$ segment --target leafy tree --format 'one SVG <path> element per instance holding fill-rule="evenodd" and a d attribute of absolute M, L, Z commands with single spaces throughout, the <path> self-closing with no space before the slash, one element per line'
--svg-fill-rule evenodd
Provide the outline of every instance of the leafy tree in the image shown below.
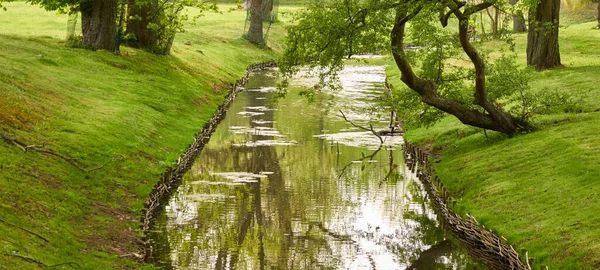
<path fill-rule="evenodd" d="M 129 44 L 138 47 L 143 48 L 158 54 L 169 54 L 176 34 L 184 31 L 183 24 L 189 17 L 182 12 L 186 7 L 195 7 L 200 9 L 200 16 L 204 11 L 211 10 L 217 11 L 216 3 L 208 4 L 201 1 L 191 0 L 128 0 L 128 6 L 129 14 L 126 33 Z"/>
<path fill-rule="evenodd" d="M 527 48 L 527 64 L 533 66 L 538 70 L 542 70 L 551 68 L 561 66 L 561 62 L 558 39 L 559 27 L 560 0 L 524 0 L 529 7 L 529 26 Z"/>
<path fill-rule="evenodd" d="M 333 0 L 325 2 L 312 2 L 305 11 L 297 14 L 298 24 L 288 29 L 287 48 L 279 64 L 281 71 L 288 76 L 298 71 L 297 65 L 308 64 L 312 67 L 326 67 L 319 72 L 321 80 L 320 86 L 327 85 L 343 65 L 342 58 L 360 52 L 390 51 L 401 74 L 401 79 L 410 91 L 401 91 L 395 100 L 402 103 L 401 108 L 411 108 L 412 120 L 430 123 L 441 118 L 444 112 L 454 115 L 465 124 L 509 134 L 531 131 L 533 127 L 524 119 L 510 114 L 503 109 L 502 99 L 518 91 L 511 81 L 504 81 L 502 75 L 497 76 L 493 92 L 488 91 L 489 82 L 486 78 L 486 59 L 475 47 L 468 38 L 470 16 L 501 1 L 487 0 L 474 5 L 458 0 L 419 1 L 415 0 L 396 1 L 392 0 L 377 1 L 371 0 Z M 449 20 L 455 20 L 458 32 L 446 29 Z M 406 50 L 407 46 L 416 49 Z"/>

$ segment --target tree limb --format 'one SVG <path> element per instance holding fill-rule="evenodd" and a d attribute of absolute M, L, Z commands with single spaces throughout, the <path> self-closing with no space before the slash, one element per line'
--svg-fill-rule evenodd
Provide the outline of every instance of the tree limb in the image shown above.
<path fill-rule="evenodd" d="M 372 125 L 370 125 L 370 128 L 366 128 L 358 125 L 347 119 L 344 113 L 340 110 L 339 111 L 346 122 L 350 123 L 353 126 L 366 131 L 369 131 L 376 136 L 380 141 L 382 145 L 384 142 L 383 138 L 373 129 Z"/>
<path fill-rule="evenodd" d="M 466 104 L 439 94 L 436 82 L 418 77 L 413 70 L 412 65 L 408 60 L 404 51 L 404 39 L 406 23 L 419 13 L 421 7 L 412 8 L 410 13 L 405 9 L 397 10 L 396 19 L 390 35 L 393 56 L 396 63 L 401 72 L 401 79 L 408 87 L 419 95 L 422 102 L 457 117 L 462 123 L 473 126 L 497 131 L 512 135 L 519 130 L 528 131 L 534 130 L 530 124 L 507 113 L 493 103 L 488 96 L 485 84 L 485 65 L 480 55 L 468 39 L 468 16 L 465 15 L 486 7 L 489 3 L 468 7 L 465 14 L 458 8 L 462 2 L 455 0 L 443 1 L 454 13 L 459 20 L 459 39 L 463 50 L 473 63 L 475 70 L 475 91 L 473 103 L 482 107 L 484 112 L 479 111 Z"/>

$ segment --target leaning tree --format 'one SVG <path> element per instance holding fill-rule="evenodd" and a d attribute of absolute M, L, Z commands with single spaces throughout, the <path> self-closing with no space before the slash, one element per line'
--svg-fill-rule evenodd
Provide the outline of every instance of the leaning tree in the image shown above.
<path fill-rule="evenodd" d="M 287 47 L 279 63 L 281 72 L 289 76 L 298 70 L 298 65 L 320 66 L 321 85 L 327 84 L 339 71 L 345 57 L 356 53 L 390 51 L 401 74 L 401 80 L 409 90 L 397 102 L 403 103 L 402 107 L 414 106 L 417 118 L 440 119 L 444 112 L 456 116 L 462 123 L 507 134 L 531 131 L 532 127 L 526 120 L 507 112 L 503 107 L 502 101 L 510 94 L 515 94 L 522 82 L 514 78 L 521 76 L 507 57 L 501 57 L 498 63 L 490 63 L 471 42 L 469 34 L 471 16 L 502 1 L 488 0 L 473 4 L 458 0 L 387 0 L 381 1 L 359 0 L 314 1 L 303 13 L 297 15 L 298 23 L 288 29 Z M 407 100 L 416 101 L 409 104 Z"/>

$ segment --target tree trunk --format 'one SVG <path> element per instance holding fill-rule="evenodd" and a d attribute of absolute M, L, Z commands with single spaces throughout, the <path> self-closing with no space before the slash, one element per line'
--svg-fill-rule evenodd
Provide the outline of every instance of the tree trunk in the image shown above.
<path fill-rule="evenodd" d="M 131 46 L 152 50 L 156 43 L 157 36 L 155 32 L 147 28 L 151 21 L 153 14 L 156 10 L 157 5 L 157 1 L 155 0 L 150 3 L 136 4 L 137 0 L 129 0 L 128 2 L 129 18 L 127 22 L 127 28 L 126 33 L 135 36 L 135 40 L 129 43 Z"/>
<path fill-rule="evenodd" d="M 391 33 L 392 54 L 397 65 L 401 72 L 401 79 L 408 87 L 419 95 L 422 102 L 455 116 L 464 124 L 500 132 L 507 134 L 513 134 L 519 131 L 530 131 L 534 129 L 527 121 L 517 118 L 506 112 L 499 107 L 489 98 L 485 84 L 485 64 L 476 49 L 470 42 L 468 38 L 468 21 L 470 16 L 475 12 L 480 11 L 475 8 L 464 14 L 456 8 L 454 12 L 459 19 L 459 37 L 462 48 L 473 64 L 475 69 L 475 92 L 473 102 L 483 108 L 484 113 L 470 107 L 470 106 L 453 99 L 440 95 L 437 90 L 437 86 L 434 81 L 422 79 L 415 74 L 411 65 L 404 52 L 404 43 L 405 27 L 406 23 L 418 13 L 420 9 L 408 15 L 398 10 L 395 23 Z M 485 4 L 480 7 L 485 10 Z"/>
<path fill-rule="evenodd" d="M 513 32 L 517 32 L 518 33 L 522 32 L 526 32 L 527 30 L 524 17 L 522 12 L 519 10 L 520 11 L 515 11 L 513 15 Z M 511 0 L 511 4 L 514 6 L 515 5 L 520 1 L 518 0 Z"/>
<path fill-rule="evenodd" d="M 527 49 L 527 64 L 533 66 L 538 70 L 542 70 L 551 68 L 561 66 L 560 54 L 558 41 L 560 0 L 542 0 L 535 9 L 530 10 L 529 15 L 529 27 Z"/>
<path fill-rule="evenodd" d="M 117 0 L 88 0 L 81 3 L 80 6 L 82 21 L 83 46 L 94 50 L 101 49 L 113 51 L 115 49 L 117 29 Z"/>
<path fill-rule="evenodd" d="M 492 31 L 492 37 L 494 38 L 498 38 L 499 36 L 499 11 L 497 8 L 493 7 L 486 9 L 487 14 L 490 19 Z M 492 11 L 490 14 L 490 9 L 492 9 Z"/>
<path fill-rule="evenodd" d="M 597 9 L 598 13 L 597 11 L 597 16 L 598 24 L 596 28 L 599 29 L 600 29 L 600 2 L 598 2 Z"/>
<path fill-rule="evenodd" d="M 248 38 L 252 43 L 262 45 L 264 44 L 263 35 L 263 16 L 261 7 L 262 5 L 262 0 L 251 0 L 250 13 L 251 13 L 250 18 L 250 26 L 248 32 Z"/>

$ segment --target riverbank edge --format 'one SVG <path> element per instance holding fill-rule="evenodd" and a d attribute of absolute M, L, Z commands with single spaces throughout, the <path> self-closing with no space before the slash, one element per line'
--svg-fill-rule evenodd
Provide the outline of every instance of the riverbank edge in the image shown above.
<path fill-rule="evenodd" d="M 528 253 L 526 252 L 523 259 L 509 242 L 505 238 L 494 233 L 478 223 L 474 217 L 464 218 L 453 212 L 447 204 L 453 200 L 435 171 L 429 160 L 429 154 L 418 147 L 405 140 L 403 151 L 406 163 L 412 172 L 416 174 L 421 183 L 423 184 L 438 215 L 442 220 L 442 226 L 451 232 L 456 239 L 466 248 L 468 252 L 472 257 L 481 261 L 491 269 L 524 269 L 531 270 Z"/>
<path fill-rule="evenodd" d="M 218 106 L 217 111 L 212 115 L 210 119 L 194 137 L 194 141 L 188 146 L 186 151 L 181 154 L 174 166 L 166 168 L 164 172 L 160 175 L 160 180 L 156 183 L 144 202 L 144 207 L 141 212 L 140 227 L 142 231 L 142 239 L 144 243 L 140 254 L 144 254 L 144 262 L 152 255 L 152 248 L 146 234 L 152 227 L 156 217 L 163 209 L 164 205 L 180 185 L 184 175 L 192 166 L 197 156 L 209 141 L 211 136 L 215 131 L 219 124 L 225 117 L 228 110 L 238 93 L 243 90 L 251 72 L 276 67 L 275 60 L 271 60 L 250 65 L 246 69 L 246 74 L 232 85 L 222 104 Z"/>
<path fill-rule="evenodd" d="M 464 218 L 452 211 L 448 206 L 448 202 L 452 202 L 451 195 L 446 189 L 429 160 L 429 154 L 405 139 L 403 147 L 403 151 L 405 162 L 409 169 L 416 174 L 429 196 L 437 215 L 442 218 L 442 227 L 450 231 L 453 235 L 467 250 L 472 257 L 483 262 L 492 269 L 523 269 L 532 270 L 531 266 L 529 262 L 528 253 L 526 252 L 523 261 L 512 245 L 503 237 L 496 234 L 480 225 L 474 217 L 469 216 L 470 219 Z M 392 87 L 389 83 L 389 79 L 387 75 L 384 84 L 386 91 L 392 92 Z"/>

